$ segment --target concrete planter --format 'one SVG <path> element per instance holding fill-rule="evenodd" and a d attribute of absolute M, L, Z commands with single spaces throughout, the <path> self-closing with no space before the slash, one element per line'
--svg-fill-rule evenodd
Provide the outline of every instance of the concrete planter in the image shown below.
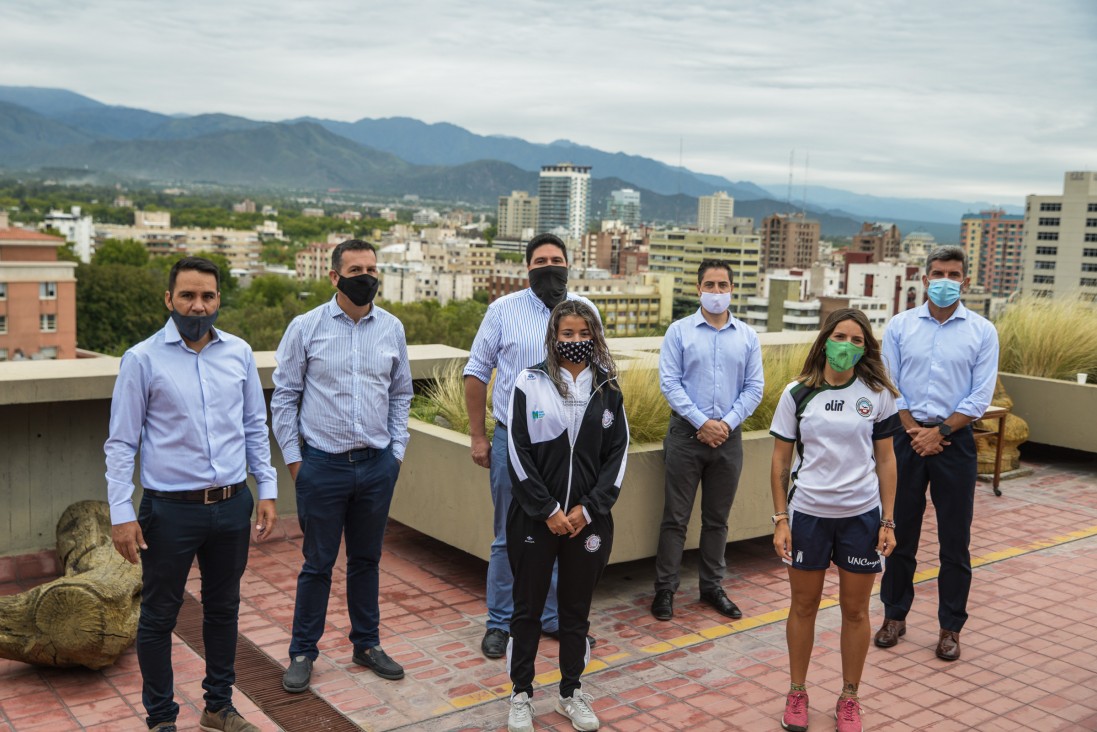
<path fill-rule="evenodd" d="M 1097 410 L 1097 385 L 1013 374 L 1000 373 L 1000 380 L 1014 402 L 1013 412 L 1025 420 L 1030 429 L 1029 441 L 1097 453 L 1097 432 L 1089 427 Z"/>
<path fill-rule="evenodd" d="M 466 435 L 411 419 L 411 438 L 390 514 L 393 519 L 466 552 L 487 560 L 492 539 L 492 509 L 487 471 L 475 465 L 469 457 L 470 441 Z M 622 493 L 614 510 L 615 538 L 611 562 L 623 562 L 655 556 L 663 504 L 664 472 L 661 443 L 631 446 Z M 744 469 L 729 523 L 729 541 L 771 535 L 772 504 L 769 483 L 769 469 L 773 438 L 762 431 L 744 434 Z M 697 548 L 700 524 L 700 507 L 696 505 L 686 541 L 687 549 Z"/>

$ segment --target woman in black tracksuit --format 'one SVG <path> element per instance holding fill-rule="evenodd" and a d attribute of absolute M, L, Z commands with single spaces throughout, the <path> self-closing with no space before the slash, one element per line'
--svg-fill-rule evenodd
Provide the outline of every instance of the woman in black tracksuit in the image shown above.
<path fill-rule="evenodd" d="M 507 521 L 508 554 L 514 577 L 514 609 L 508 653 L 508 667 L 514 687 L 508 728 L 513 732 L 533 731 L 531 696 L 535 660 L 541 631 L 540 618 L 550 584 L 553 565 L 558 562 L 559 637 L 562 680 L 556 710 L 568 717 L 578 731 L 599 729 L 589 695 L 581 693 L 580 677 L 589 659 L 588 620 L 594 589 L 609 558 L 613 537 L 612 507 L 618 497 L 625 468 L 629 435 L 621 392 L 599 319 L 589 305 L 570 299 L 554 307 L 546 335 L 546 362 L 522 372 L 516 380 L 510 404 L 509 468 L 514 494 Z"/>

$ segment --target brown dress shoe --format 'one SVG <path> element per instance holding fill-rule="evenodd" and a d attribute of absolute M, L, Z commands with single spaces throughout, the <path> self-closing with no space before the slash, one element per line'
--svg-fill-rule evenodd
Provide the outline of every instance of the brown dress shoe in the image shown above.
<path fill-rule="evenodd" d="M 906 629 L 904 620 L 885 619 L 883 625 L 877 632 L 874 637 L 874 642 L 876 646 L 883 648 L 888 648 L 893 647 L 897 644 L 900 637 L 905 635 Z"/>
<path fill-rule="evenodd" d="M 936 656 L 943 660 L 950 661 L 959 660 L 961 653 L 958 632 L 941 629 L 939 642 L 936 649 Z"/>

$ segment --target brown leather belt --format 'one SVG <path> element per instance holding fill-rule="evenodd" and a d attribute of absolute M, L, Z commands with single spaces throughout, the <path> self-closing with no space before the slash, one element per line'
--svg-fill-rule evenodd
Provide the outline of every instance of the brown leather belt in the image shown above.
<path fill-rule="evenodd" d="M 242 481 L 237 484 L 186 491 L 162 491 L 150 489 L 144 489 L 145 493 L 157 498 L 180 501 L 201 503 L 206 505 L 216 503 L 232 497 L 242 490 L 246 489 L 246 481 Z"/>

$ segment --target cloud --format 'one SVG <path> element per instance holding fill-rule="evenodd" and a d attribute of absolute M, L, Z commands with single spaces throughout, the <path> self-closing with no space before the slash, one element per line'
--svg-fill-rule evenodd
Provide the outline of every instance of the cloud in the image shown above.
<path fill-rule="evenodd" d="M 1097 167 L 1096 53 L 1097 7 L 1085 0 L 944 2 L 770 0 L 763 4 L 656 1 L 492 0 L 458 4 L 439 0 L 365 4 L 342 0 L 317 0 L 312 3 L 95 1 L 82 3 L 42 0 L 0 6 L 0 84 L 64 87 L 104 101 L 174 114 L 219 111 L 272 121 L 307 115 L 352 121 L 361 117 L 412 116 L 428 122 L 449 121 L 482 134 L 504 134 L 542 143 L 564 138 L 603 149 L 641 154 L 675 164 L 680 154 L 691 169 L 763 183 L 786 180 L 789 150 L 799 150 L 797 178 L 810 152 L 809 182 L 889 195 L 1002 197 L 1012 203 L 1033 190 L 1056 191 L 1064 171 Z"/>

